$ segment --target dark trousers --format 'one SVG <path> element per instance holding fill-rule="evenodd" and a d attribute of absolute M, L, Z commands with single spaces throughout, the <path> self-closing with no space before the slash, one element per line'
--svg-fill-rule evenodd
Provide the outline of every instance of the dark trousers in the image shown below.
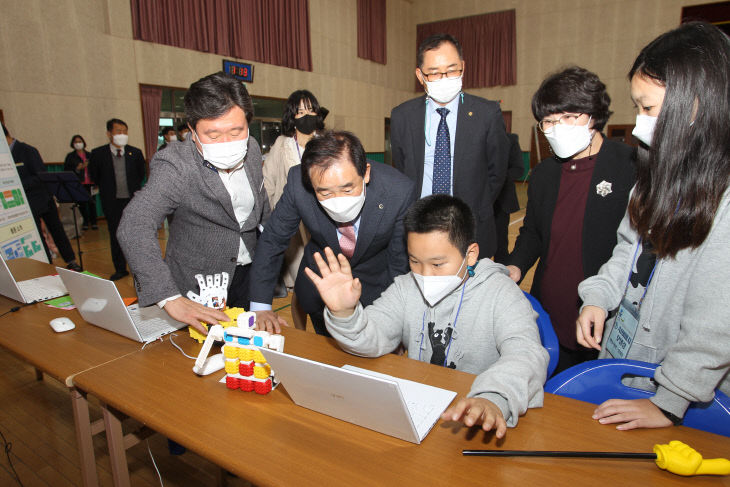
<path fill-rule="evenodd" d="M 131 199 L 127 198 L 116 198 L 112 200 L 107 200 L 102 202 L 102 208 L 105 216 L 106 216 L 109 233 L 112 259 L 116 272 L 126 272 L 126 259 L 120 246 L 117 239 L 116 234 L 124 209 Z"/>
<path fill-rule="evenodd" d="M 79 207 L 82 217 L 83 221 L 82 225 L 87 226 L 96 225 L 97 221 L 96 208 L 96 199 L 92 195 L 91 199 L 86 202 L 79 203 Z M 90 193 L 91 185 L 84 185 L 84 186 Z"/>
<path fill-rule="evenodd" d="M 70 242 L 64 230 L 58 214 L 57 206 L 51 198 L 45 207 L 38 209 L 32 209 L 32 213 L 39 233 L 41 232 L 41 226 L 40 221 L 43 220 L 57 247 L 64 261 L 68 263 L 75 260 L 75 255 Z M 52 262 L 51 254 L 45 240 L 41 234 L 41 239 L 49 262 Z"/>
<path fill-rule="evenodd" d="M 228 290 L 227 305 L 229 307 L 241 307 L 248 311 L 250 307 L 249 288 L 249 276 L 251 264 L 246 265 L 237 265 Z"/>
<path fill-rule="evenodd" d="M 597 359 L 599 351 L 594 349 L 590 349 L 579 346 L 578 350 L 572 350 L 560 345 L 559 348 L 559 361 L 557 366 L 553 375 L 557 374 L 562 371 L 586 361 Z"/>
<path fill-rule="evenodd" d="M 495 209 L 494 215 L 495 220 L 497 247 L 494 256 L 494 260 L 495 262 L 504 264 L 507 260 L 509 256 L 509 246 L 508 237 L 510 214 L 505 212 L 500 209 Z"/>
<path fill-rule="evenodd" d="M 311 313 L 308 314 L 312 322 L 314 330 L 315 330 L 316 334 L 321 335 L 328 337 L 331 337 L 331 334 L 327 331 L 323 314 L 323 310 L 319 312 Z"/>

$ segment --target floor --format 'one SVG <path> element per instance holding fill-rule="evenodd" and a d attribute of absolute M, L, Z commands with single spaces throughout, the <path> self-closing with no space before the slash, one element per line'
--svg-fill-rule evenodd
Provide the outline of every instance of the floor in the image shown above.
<path fill-rule="evenodd" d="M 20 485 L 15 479 L 13 468 L 24 486 L 78 486 L 81 481 L 70 398 L 64 385 L 46 376 L 42 381 L 36 381 L 34 369 L 5 350 L 0 348 L 0 425 L 0 432 L 6 454 L 0 458 L 0 486 Z M 155 435 L 127 451 L 127 455 L 133 486 L 153 486 L 161 484 L 152 459 L 155 461 L 166 486 L 218 486 L 219 469 L 212 463 L 191 452 L 176 457 L 169 453 L 166 439 L 160 435 Z M 84 268 L 107 279 L 114 271 L 110 256 L 108 232 L 104 220 L 100 220 L 99 229 L 86 231 L 80 240 Z M 104 435 L 97 435 L 94 440 L 100 486 L 112 486 L 111 472 Z M 291 324 L 290 297 L 274 300 L 274 309 L 280 309 L 280 314 Z M 510 246 L 519 232 L 525 209 L 511 216 Z M 247 481 L 224 474 L 227 484 L 233 486 L 251 485 Z M 526 202 L 526 183 L 516 183 L 522 209 Z M 90 397 L 92 419 L 101 418 L 101 413 L 97 403 Z M 527 290 L 531 284 L 533 271 L 529 271 L 521 287 Z M 166 244 L 166 234 L 162 229 L 158 235 L 162 248 Z M 55 259 L 54 264 L 63 265 L 62 259 Z"/>

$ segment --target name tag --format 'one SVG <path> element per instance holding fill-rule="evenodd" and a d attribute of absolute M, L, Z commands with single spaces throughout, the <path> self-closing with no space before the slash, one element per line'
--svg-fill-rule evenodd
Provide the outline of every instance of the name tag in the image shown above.
<path fill-rule="evenodd" d="M 613 327 L 606 343 L 606 349 L 613 359 L 622 359 L 626 358 L 633 342 L 638 326 L 639 316 L 632 303 L 624 297 L 618 310 Z"/>

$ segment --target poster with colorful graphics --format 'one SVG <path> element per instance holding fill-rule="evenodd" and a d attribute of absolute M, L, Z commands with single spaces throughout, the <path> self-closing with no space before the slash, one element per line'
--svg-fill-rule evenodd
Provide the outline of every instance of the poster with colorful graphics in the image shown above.
<path fill-rule="evenodd" d="M 39 232 L 36 226 L 19 176 L 5 137 L 0 137 L 0 253 L 5 260 L 21 257 L 28 257 L 47 263 L 47 258 L 44 250 Z"/>

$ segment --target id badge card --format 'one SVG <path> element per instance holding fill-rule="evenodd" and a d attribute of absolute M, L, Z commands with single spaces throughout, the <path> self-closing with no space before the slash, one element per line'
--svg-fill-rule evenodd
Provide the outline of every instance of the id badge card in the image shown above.
<path fill-rule="evenodd" d="M 613 359 L 625 359 L 632 345 L 638 326 L 639 320 L 639 316 L 632 303 L 624 297 L 617 312 L 615 321 L 613 327 L 606 343 L 606 349 Z"/>

